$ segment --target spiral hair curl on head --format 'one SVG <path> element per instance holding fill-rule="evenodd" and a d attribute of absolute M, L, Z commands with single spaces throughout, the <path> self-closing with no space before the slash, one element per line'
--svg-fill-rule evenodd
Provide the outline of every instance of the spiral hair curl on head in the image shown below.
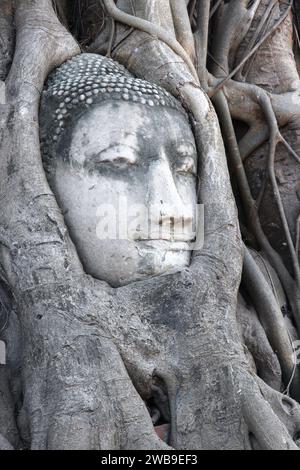
<path fill-rule="evenodd" d="M 42 153 L 44 161 L 48 161 L 54 157 L 64 131 L 85 111 L 92 106 L 107 100 L 122 100 L 128 102 L 139 103 L 151 108 L 158 107 L 165 107 L 175 109 L 187 116 L 183 107 L 172 95 L 162 88 L 147 81 L 136 78 L 117 62 L 97 54 L 83 53 L 67 61 L 49 75 L 41 100 L 40 119 L 40 132 Z"/>

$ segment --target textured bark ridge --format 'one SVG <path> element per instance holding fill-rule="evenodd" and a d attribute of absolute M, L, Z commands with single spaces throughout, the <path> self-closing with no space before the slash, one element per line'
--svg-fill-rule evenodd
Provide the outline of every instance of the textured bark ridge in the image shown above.
<path fill-rule="evenodd" d="M 5 0 L 0 3 L 0 85 L 6 88 L 5 103 L 0 103 L 0 321 L 0 339 L 7 343 L 7 364 L 0 367 L 0 449 L 74 449 L 297 449 L 300 426 L 300 381 L 292 344 L 300 332 L 299 248 L 297 175 L 299 162 L 297 151 L 299 80 L 293 49 L 298 24 L 288 2 L 208 1 L 104 0 L 94 9 L 92 1 L 56 2 L 49 0 Z M 189 113 L 199 156 L 199 201 L 205 206 L 205 241 L 202 249 L 193 253 L 191 267 L 115 289 L 85 274 L 60 209 L 46 179 L 41 160 L 39 133 L 39 103 L 45 80 L 54 68 L 81 52 L 79 43 L 86 51 L 109 55 L 138 77 L 157 83 L 178 98 Z M 169 425 L 169 438 L 161 439 L 155 429 L 154 411 L 160 415 L 159 425 Z"/>

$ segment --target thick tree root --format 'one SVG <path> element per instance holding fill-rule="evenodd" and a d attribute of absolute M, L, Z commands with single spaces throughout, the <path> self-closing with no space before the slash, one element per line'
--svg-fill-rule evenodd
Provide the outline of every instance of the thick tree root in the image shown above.
<path fill-rule="evenodd" d="M 257 378 L 251 379 L 249 375 L 244 383 L 245 391 L 243 398 L 243 411 L 249 432 L 253 436 L 258 448 L 264 450 L 299 450 L 293 438 L 295 435 L 293 431 L 299 427 L 298 415 L 299 411 L 299 404 L 285 397 L 270 388 Z M 295 409 L 295 413 L 288 414 L 286 410 L 286 403 L 292 403 L 289 407 Z M 264 384 L 264 392 L 268 389 L 273 395 L 265 396 L 261 389 L 261 383 Z M 271 403 L 268 400 L 272 398 Z M 286 425 L 288 419 L 288 428 Z M 273 399 L 275 394 L 276 400 Z M 292 434 L 288 431 L 292 430 Z"/>
<path fill-rule="evenodd" d="M 13 11 L 12 0 L 2 0 L 0 6 L 0 32 L 1 30 L 0 39 L 0 81 L 5 79 L 9 70 L 12 61 L 14 48 L 14 36 L 15 34 L 13 22 Z"/>

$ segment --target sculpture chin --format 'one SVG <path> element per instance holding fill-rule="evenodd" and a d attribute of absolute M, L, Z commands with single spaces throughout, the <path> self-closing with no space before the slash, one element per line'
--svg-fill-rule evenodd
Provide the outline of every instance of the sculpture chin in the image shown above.
<path fill-rule="evenodd" d="M 97 252 L 88 249 L 87 242 L 81 250 L 77 241 L 76 245 L 86 272 L 96 278 L 108 283 L 113 287 L 121 287 L 131 283 L 179 270 L 190 265 L 190 261 L 191 253 L 188 242 L 174 242 L 163 240 L 132 241 L 126 240 L 109 240 L 102 242 L 100 248 Z"/>

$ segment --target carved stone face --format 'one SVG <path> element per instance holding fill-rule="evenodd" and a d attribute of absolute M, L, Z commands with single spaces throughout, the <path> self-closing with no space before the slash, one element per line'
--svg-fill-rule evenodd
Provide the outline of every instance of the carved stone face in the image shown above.
<path fill-rule="evenodd" d="M 135 103 L 120 101 L 106 101 L 87 110 L 72 127 L 68 159 L 58 159 L 55 170 L 50 183 L 62 209 L 70 232 L 86 271 L 94 277 L 106 281 L 115 287 L 186 266 L 190 263 L 190 243 L 194 237 L 195 223 L 197 156 L 193 134 L 186 118 L 178 110 L 160 107 L 152 108 Z"/>

